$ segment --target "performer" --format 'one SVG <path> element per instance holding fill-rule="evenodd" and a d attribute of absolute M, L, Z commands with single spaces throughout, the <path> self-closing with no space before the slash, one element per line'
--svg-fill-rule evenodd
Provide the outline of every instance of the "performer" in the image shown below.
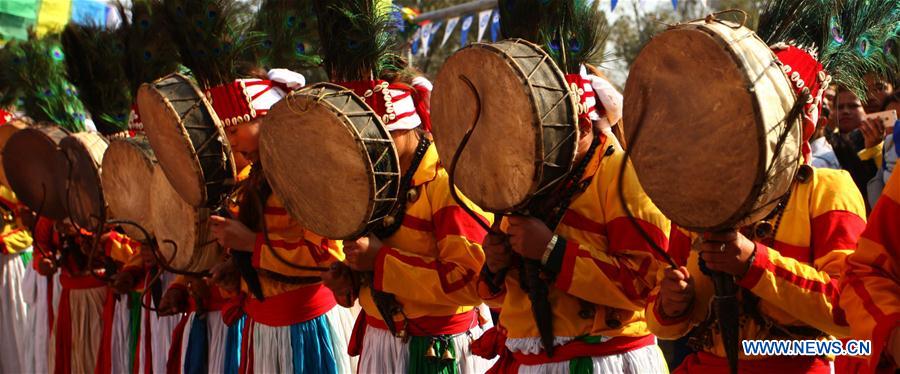
<path fill-rule="evenodd" d="M 897 255 L 900 243 L 895 225 L 900 216 L 900 175 L 893 173 L 869 219 L 868 225 L 860 238 L 857 250 L 848 256 L 841 280 L 841 293 L 840 306 L 844 309 L 850 328 L 850 338 L 872 341 L 872 351 L 863 372 L 891 372 L 900 366 L 900 300 L 897 295 L 900 295 L 900 268 Z"/>
<path fill-rule="evenodd" d="M 838 305 L 838 285 L 839 273 L 865 226 L 865 207 L 861 196 L 847 172 L 802 165 L 794 179 L 789 193 L 763 221 L 737 230 L 701 235 L 673 229 L 670 250 L 681 267 L 664 269 L 660 283 L 651 295 L 647 310 L 650 329 L 661 338 L 673 339 L 688 335 L 695 353 L 687 357 L 677 372 L 724 372 L 728 370 L 722 337 L 709 306 L 714 290 L 709 271 L 717 271 L 733 275 L 737 283 L 740 308 L 739 339 L 823 339 L 848 336 L 849 330 L 844 312 Z M 797 25 L 796 19 L 781 12 L 796 6 L 796 2 L 774 2 L 769 4 L 760 24 L 760 37 L 773 44 L 772 49 L 799 98 L 810 97 L 802 109 L 803 136 L 802 149 L 804 158 L 808 162 L 810 150 L 807 142 L 817 123 L 823 94 L 832 79 L 825 70 L 853 62 L 828 58 L 836 55 L 821 45 L 819 56 L 825 56 L 822 64 L 808 52 L 778 41 L 787 34 L 800 35 L 809 31 Z M 776 371 L 828 373 L 833 371 L 831 358 L 810 356 L 746 356 L 738 348 L 740 372 L 760 373 Z M 812 5 L 808 9 L 814 20 L 829 19 L 826 9 Z M 841 82 L 853 81 L 847 66 L 841 66 Z M 852 41 L 847 41 L 847 46 L 857 45 Z"/>
<path fill-rule="evenodd" d="M 34 363 L 28 353 L 35 348 L 31 340 L 36 336 L 28 323 L 29 315 L 37 312 L 26 305 L 28 298 L 25 292 L 26 288 L 26 270 L 30 265 L 32 250 L 32 235 L 22 221 L 22 207 L 11 190 L 7 185 L 4 177 L 0 182 L 0 221 L 3 225 L 0 229 L 0 242 L 2 249 L 0 256 L 0 308 L 0 331 L 4 332 L 0 338 L 0 345 L 8 347 L 0 356 L 0 372 L 22 372 L 32 370 Z M 0 120 L 0 126 L 17 127 L 22 125 L 10 123 L 4 115 Z M 0 139 L 0 152 L 8 138 Z"/>
<path fill-rule="evenodd" d="M 228 292 L 220 288 L 207 278 L 178 276 L 168 288 L 160 303 L 159 314 L 166 316 L 179 314 L 183 316 L 172 334 L 172 343 L 168 357 L 167 373 L 195 373 L 204 372 L 227 373 L 237 373 L 240 344 L 233 343 L 241 338 L 243 312 L 237 312 L 233 300 L 241 300 L 239 292 Z M 235 153 L 235 162 L 237 169 L 241 170 L 236 179 L 238 183 L 247 179 L 251 170 L 250 164 L 241 154 Z"/>

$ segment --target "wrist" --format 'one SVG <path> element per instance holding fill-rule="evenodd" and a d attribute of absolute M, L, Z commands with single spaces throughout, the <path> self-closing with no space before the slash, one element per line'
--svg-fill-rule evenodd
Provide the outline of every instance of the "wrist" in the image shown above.
<path fill-rule="evenodd" d="M 543 253 L 541 257 L 541 264 L 545 266 L 548 262 L 554 250 L 559 239 L 558 235 L 554 234 L 551 238 L 547 244 Z"/>

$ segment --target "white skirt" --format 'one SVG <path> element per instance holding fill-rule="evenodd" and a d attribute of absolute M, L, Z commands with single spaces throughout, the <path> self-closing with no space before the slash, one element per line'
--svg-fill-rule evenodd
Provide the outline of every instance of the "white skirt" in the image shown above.
<path fill-rule="evenodd" d="M 612 355 L 591 357 L 593 369 L 593 373 L 623 373 L 643 374 L 668 373 L 668 367 L 662 353 L 657 344 L 651 345 L 620 354 Z M 534 365 L 523 365 L 519 367 L 518 374 L 569 374 L 569 361 Z M 521 339 L 507 339 L 507 347 L 510 351 L 534 354 L 538 353 L 542 350 L 540 340 L 536 338 L 525 338 Z M 558 337 L 554 340 L 556 345 L 562 345 L 574 338 Z"/>
<path fill-rule="evenodd" d="M 31 266 L 26 266 L 23 287 L 23 294 L 27 307 L 27 322 L 29 337 L 23 345 L 23 367 L 22 372 L 29 373 L 47 373 L 51 371 L 48 365 L 51 355 L 50 320 L 51 306 L 48 302 L 48 283 L 52 285 L 53 299 L 54 299 L 52 307 L 54 314 L 58 305 L 58 300 L 60 292 L 58 273 L 49 278 L 41 275 Z"/>
<path fill-rule="evenodd" d="M 409 343 L 404 343 L 401 339 L 396 337 L 388 330 L 367 325 L 359 365 L 359 373 L 363 374 L 400 373 L 406 373 L 409 360 Z M 476 326 L 465 333 L 459 334 L 453 337 L 453 342 L 456 349 L 456 361 L 459 367 L 459 372 L 463 374 L 478 374 L 483 373 L 493 366 L 495 360 L 487 360 L 470 352 L 470 334 L 472 339 L 477 339 L 488 329 L 492 327 L 490 315 L 486 306 L 482 305 L 478 309 L 484 320 L 489 322 L 482 326 Z"/>
<path fill-rule="evenodd" d="M 130 326 L 129 294 L 122 294 L 116 302 L 111 341 L 111 373 L 128 373 L 133 369 L 129 366 L 132 353 L 130 350 L 131 335 Z"/>
<path fill-rule="evenodd" d="M 25 347 L 32 337 L 28 327 L 28 315 L 23 288 L 25 273 L 25 268 L 20 254 L 0 254 L 0 348 L 0 373 L 16 373 L 23 372 L 26 366 L 24 354 L 26 350 Z"/>
<path fill-rule="evenodd" d="M 253 373 L 294 373 L 293 361 L 294 353 L 291 341 L 291 333 L 290 326 L 283 326 L 277 327 L 269 326 L 254 322 L 252 326 L 253 346 Z M 355 321 L 350 310 L 340 306 L 336 306 L 325 314 L 330 330 L 331 338 L 336 360 L 336 369 L 338 373 L 345 374 L 356 373 L 356 360 L 350 360 L 348 353 L 348 345 L 354 322 Z"/>
<path fill-rule="evenodd" d="M 201 322 L 207 323 L 208 355 L 208 366 L 207 368 L 209 373 L 223 373 L 225 370 L 226 342 L 228 330 L 228 326 L 223 322 L 220 311 L 213 311 L 207 313 L 205 320 L 199 320 L 196 312 L 189 313 L 188 320 L 185 327 L 181 342 L 180 363 L 179 372 L 183 373 L 189 342 L 191 329 L 194 323 Z"/>

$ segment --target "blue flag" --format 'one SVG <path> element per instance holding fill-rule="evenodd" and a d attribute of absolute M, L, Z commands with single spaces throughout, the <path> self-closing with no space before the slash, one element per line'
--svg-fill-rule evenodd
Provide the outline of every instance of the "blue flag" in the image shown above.
<path fill-rule="evenodd" d="M 420 38 L 421 28 L 417 29 L 419 30 L 416 30 L 412 37 L 412 42 L 410 46 L 410 51 L 413 56 L 417 55 L 420 47 Z"/>
<path fill-rule="evenodd" d="M 495 9 L 493 14 L 490 28 L 491 38 L 491 42 L 495 42 L 498 40 L 500 32 L 500 18 L 499 9 Z"/>
<path fill-rule="evenodd" d="M 615 10 L 618 1 L 616 0 L 611 0 L 611 10 Z"/>
<path fill-rule="evenodd" d="M 461 26 L 461 46 L 467 45 L 468 35 L 470 29 L 473 23 L 474 19 L 474 15 L 467 15 L 463 20 Z"/>
<path fill-rule="evenodd" d="M 673 9 L 677 10 L 678 0 L 672 0 Z"/>

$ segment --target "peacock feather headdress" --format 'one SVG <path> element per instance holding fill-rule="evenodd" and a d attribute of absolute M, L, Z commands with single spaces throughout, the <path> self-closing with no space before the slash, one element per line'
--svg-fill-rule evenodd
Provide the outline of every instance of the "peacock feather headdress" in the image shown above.
<path fill-rule="evenodd" d="M 123 29 L 113 29 L 92 25 L 80 25 L 71 23 L 65 27 L 62 36 L 62 42 L 68 74 L 72 83 L 78 88 L 79 97 L 91 114 L 98 131 L 105 135 L 117 134 L 128 129 L 128 123 L 132 102 L 132 92 L 125 68 L 126 48 L 121 36 Z"/>
<path fill-rule="evenodd" d="M 117 7 L 124 24 L 121 35 L 126 49 L 125 58 L 125 67 L 130 84 L 131 93 L 136 93 L 141 84 L 154 81 L 159 78 L 177 71 L 180 65 L 180 58 L 178 49 L 173 42 L 169 32 L 170 28 L 162 2 L 158 0 L 132 0 L 130 9 L 131 17 L 127 17 L 125 7 L 120 3 Z"/>
<path fill-rule="evenodd" d="M 396 34 L 393 29 L 397 27 L 392 17 L 389 4 L 375 0 L 321 0 L 315 2 L 315 9 L 321 42 L 321 53 L 325 70 L 331 80 L 341 82 L 371 80 L 379 76 L 383 69 L 391 69 L 392 52 L 397 46 Z"/>
<path fill-rule="evenodd" d="M 309 0 L 264 0 L 255 19 L 253 29 L 262 34 L 263 39 L 261 43 L 256 49 L 256 54 L 259 61 L 265 68 L 284 68 L 297 71 L 317 67 L 322 63 L 322 59 L 318 56 L 317 51 L 319 44 L 319 32 L 313 2 Z"/>
<path fill-rule="evenodd" d="M 253 52 L 260 44 L 263 39 L 259 33 L 250 30 L 251 22 L 246 5 L 235 0 L 163 0 L 171 37 L 178 48 L 182 64 L 189 69 L 200 86 L 206 88 L 230 83 L 242 75 L 241 71 L 249 65 L 254 65 Z"/>
<path fill-rule="evenodd" d="M 56 37 L 50 35 L 39 39 L 33 36 L 27 41 L 14 41 L 7 44 L 0 52 L 0 66 L 4 66 L 0 74 L 0 105 L 7 107 L 18 103 L 27 115 L 37 122 L 47 122 L 55 124 L 72 132 L 84 131 L 86 115 L 84 107 L 78 96 L 77 90 L 69 81 L 66 73 L 65 54 Z"/>

